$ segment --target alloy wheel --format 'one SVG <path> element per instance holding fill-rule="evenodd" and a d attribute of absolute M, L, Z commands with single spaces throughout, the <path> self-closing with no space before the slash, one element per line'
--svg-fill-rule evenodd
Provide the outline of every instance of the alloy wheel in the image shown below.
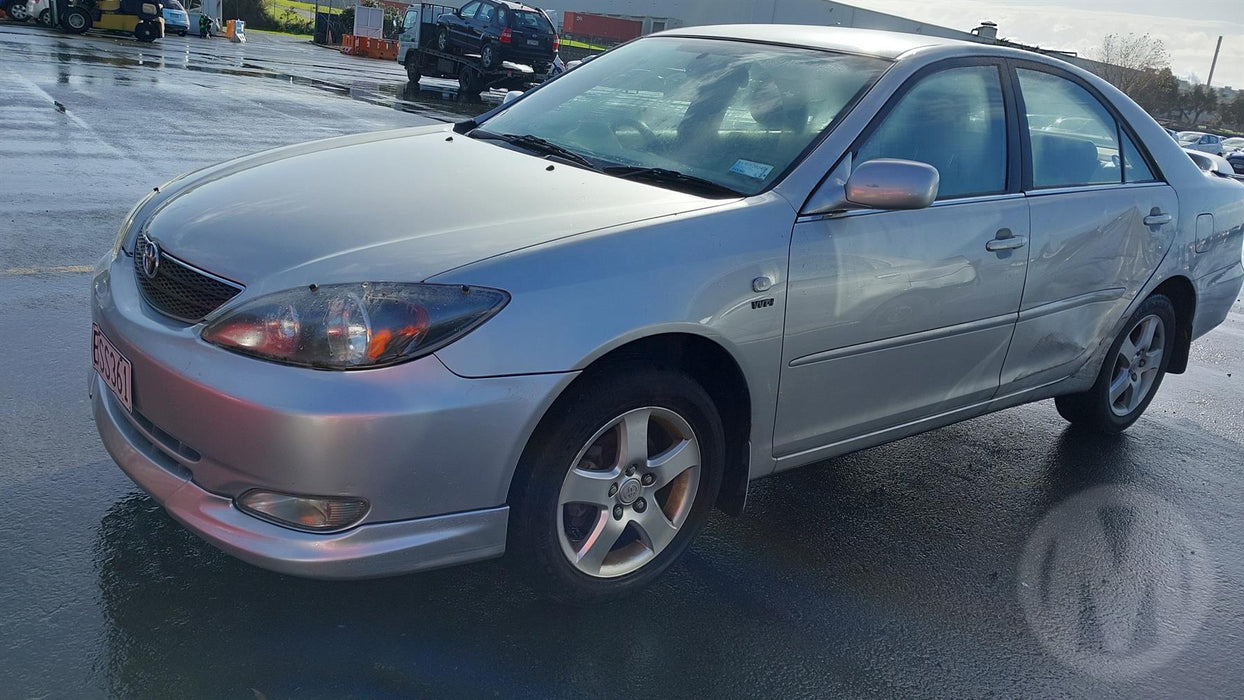
<path fill-rule="evenodd" d="M 1108 394 L 1112 412 L 1118 416 L 1126 416 L 1136 410 L 1150 393 L 1161 368 L 1165 342 L 1165 323 L 1156 315 L 1151 314 L 1140 319 L 1126 336 L 1117 353 Z"/>
<path fill-rule="evenodd" d="M 27 6 L 24 2 L 11 4 L 8 8 L 8 13 L 13 21 L 23 22 L 27 21 L 30 16 Z"/>
<path fill-rule="evenodd" d="M 578 453 L 562 484 L 557 503 L 557 531 L 563 554 L 579 571 L 592 577 L 611 578 L 625 575 L 640 569 L 670 545 L 690 515 L 701 479 L 700 444 L 689 423 L 676 412 L 658 406 L 631 410 L 604 425 Z"/>

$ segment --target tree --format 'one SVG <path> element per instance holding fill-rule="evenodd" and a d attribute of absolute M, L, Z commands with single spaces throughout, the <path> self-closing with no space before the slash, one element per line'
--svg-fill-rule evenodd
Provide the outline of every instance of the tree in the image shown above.
<path fill-rule="evenodd" d="M 1216 91 L 1198 83 L 1181 95 L 1181 113 L 1184 118 L 1194 128 L 1200 124 L 1201 117 L 1216 110 L 1218 106 L 1218 97 Z"/>
<path fill-rule="evenodd" d="M 1137 35 L 1133 33 L 1123 34 L 1112 33 L 1105 36 L 1097 54 L 1101 65 L 1098 70 L 1100 76 L 1118 88 L 1147 109 L 1154 103 L 1154 91 L 1159 88 L 1169 90 L 1169 82 L 1162 84 L 1169 72 L 1169 54 L 1162 40 L 1153 38 L 1150 34 Z"/>
<path fill-rule="evenodd" d="M 1234 98 L 1231 102 L 1226 103 L 1220 107 L 1220 115 L 1224 123 L 1233 126 L 1235 129 L 1244 131 L 1244 89 L 1237 92 Z"/>

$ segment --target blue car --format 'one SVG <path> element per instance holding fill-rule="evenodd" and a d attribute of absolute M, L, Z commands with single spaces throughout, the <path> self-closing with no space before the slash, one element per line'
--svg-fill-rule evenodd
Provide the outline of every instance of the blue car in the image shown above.
<path fill-rule="evenodd" d="M 185 8 L 178 0 L 163 0 L 163 9 L 162 13 L 166 28 L 166 33 L 175 33 L 182 37 L 186 36 L 189 30 L 189 17 Z"/>

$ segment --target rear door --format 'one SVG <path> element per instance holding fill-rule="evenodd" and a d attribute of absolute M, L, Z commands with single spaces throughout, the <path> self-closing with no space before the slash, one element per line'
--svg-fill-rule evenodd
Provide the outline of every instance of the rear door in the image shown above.
<path fill-rule="evenodd" d="M 849 154 L 855 164 L 878 158 L 901 158 L 936 166 L 941 179 L 937 201 L 929 208 L 911 211 L 856 210 L 834 215 L 801 217 L 794 228 L 790 256 L 786 325 L 774 446 L 775 456 L 795 467 L 815 451 L 896 426 L 986 401 L 995 394 L 1021 297 L 1027 260 L 1028 208 L 1019 188 L 1018 133 L 1000 60 L 946 62 L 912 79 L 884 110 Z"/>
<path fill-rule="evenodd" d="M 1021 119 L 1025 192 L 1031 211 L 1031 256 L 1015 335 L 1002 376 L 1002 392 L 1016 391 L 1058 381 L 1079 369 L 1100 343 L 1110 341 L 1115 325 L 1155 270 L 1173 242 L 1179 202 L 1136 136 L 1089 84 L 1061 70 L 1042 64 L 1017 62 L 1015 73 L 1021 110 L 1026 115 L 1058 114 L 1070 128 L 1040 127 L 1031 118 Z"/>

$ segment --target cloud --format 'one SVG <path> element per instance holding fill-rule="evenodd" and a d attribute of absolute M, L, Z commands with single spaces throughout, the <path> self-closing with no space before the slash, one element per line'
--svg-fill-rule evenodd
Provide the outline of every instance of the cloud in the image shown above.
<path fill-rule="evenodd" d="M 1214 80 L 1215 86 L 1231 85 L 1244 89 L 1244 21 L 1240 21 L 1239 0 L 1172 3 L 1149 0 L 1099 1 L 1094 9 L 1081 8 L 1082 0 L 1044 0 L 1038 3 L 1022 0 L 944 0 L 934 3 L 927 0 L 854 0 L 857 6 L 964 30 L 983 20 L 998 22 L 1000 36 L 1046 48 L 1072 51 L 1093 58 L 1105 34 L 1112 33 L 1148 34 L 1163 41 L 1171 56 L 1172 71 L 1179 75 L 1207 75 L 1218 35 L 1225 36 Z M 1171 17 L 1172 12 L 1182 12 L 1192 16 Z"/>

